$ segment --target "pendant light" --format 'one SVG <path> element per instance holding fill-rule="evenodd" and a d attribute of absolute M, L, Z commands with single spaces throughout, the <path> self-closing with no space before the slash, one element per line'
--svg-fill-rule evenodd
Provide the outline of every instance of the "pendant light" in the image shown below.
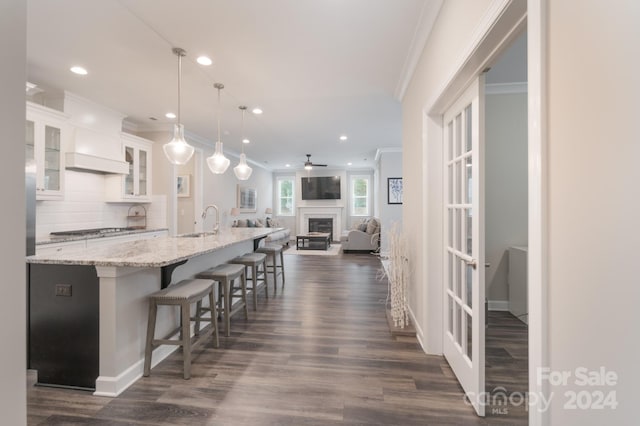
<path fill-rule="evenodd" d="M 220 132 L 220 118 L 221 114 L 220 101 L 220 90 L 224 88 L 224 85 L 220 83 L 215 83 L 214 86 L 218 91 L 218 113 L 217 117 L 218 135 L 217 133 L 218 139 L 215 145 L 215 150 L 214 154 L 206 159 L 208 166 L 212 173 L 217 174 L 221 174 L 225 172 L 230 164 L 230 160 L 224 156 L 223 151 L 223 145 L 221 141 Z"/>
<path fill-rule="evenodd" d="M 240 160 L 238 165 L 234 168 L 234 172 L 236 176 L 239 180 L 248 180 L 252 173 L 252 168 L 247 164 L 246 160 L 246 156 L 244 153 L 244 117 L 247 106 L 239 106 L 239 108 L 242 112 L 242 131 L 241 138 L 242 152 L 240 156 Z"/>
<path fill-rule="evenodd" d="M 173 48 L 172 51 L 178 58 L 178 101 L 177 122 L 174 126 L 174 135 L 172 140 L 163 146 L 164 152 L 169 162 L 175 165 L 184 165 L 190 160 L 194 152 L 194 147 L 188 144 L 184 137 L 184 127 L 181 121 L 180 109 L 181 85 L 181 67 L 182 57 L 186 55 L 186 51 L 180 48 Z"/>

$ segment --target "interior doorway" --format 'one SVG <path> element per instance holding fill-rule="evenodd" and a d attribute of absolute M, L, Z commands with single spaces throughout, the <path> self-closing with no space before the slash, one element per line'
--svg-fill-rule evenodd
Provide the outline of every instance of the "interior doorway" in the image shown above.
<path fill-rule="evenodd" d="M 485 387 L 488 398 L 487 415 L 516 420 L 527 420 L 528 414 L 524 404 L 497 405 L 506 397 L 514 401 L 528 392 L 528 313 L 527 286 L 528 226 L 528 102 L 527 79 L 527 36 L 526 31 L 517 37 L 501 55 L 486 74 L 485 99 L 485 278 L 488 311 L 487 315 L 485 371 Z"/>

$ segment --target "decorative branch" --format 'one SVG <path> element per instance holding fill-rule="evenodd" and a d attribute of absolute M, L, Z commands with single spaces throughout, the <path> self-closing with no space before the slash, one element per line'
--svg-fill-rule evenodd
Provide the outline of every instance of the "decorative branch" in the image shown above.
<path fill-rule="evenodd" d="M 396 327 L 403 328 L 409 324 L 408 299 L 409 264 L 408 251 L 406 239 L 398 230 L 397 223 L 394 223 L 388 233 L 389 249 L 387 275 L 389 286 L 390 310 L 392 318 Z"/>

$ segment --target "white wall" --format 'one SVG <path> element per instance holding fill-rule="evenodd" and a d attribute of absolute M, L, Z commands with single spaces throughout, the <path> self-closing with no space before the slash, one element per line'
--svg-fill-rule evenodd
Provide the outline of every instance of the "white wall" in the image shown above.
<path fill-rule="evenodd" d="M 3 345 L 0 355 L 0 409 L 3 425 L 26 425 L 26 280 L 24 256 L 26 251 L 25 212 L 25 188 L 23 184 L 25 176 L 24 164 L 25 117 L 26 33 L 26 2 L 19 0 L 7 0 L 0 3 L 0 44 L 3 54 L 0 82 L 0 91 L 2 98 L 0 105 L 0 122 L 4 135 L 3 147 L 5 147 L 0 175 L 3 182 L 16 184 L 4 186 L 5 198 L 10 205 L 4 209 L 0 226 L 4 242 L 1 246 L 2 266 L 2 297 L 0 297 L 0 307 L 3 319 L 0 323 L 0 335 Z"/>
<path fill-rule="evenodd" d="M 440 125 L 429 120 L 424 109 L 432 102 L 456 69 L 474 34 L 475 29 L 492 2 L 488 0 L 471 1 L 445 1 L 403 99 L 403 123 L 402 127 L 403 149 L 403 225 L 411 224 L 412 232 L 407 234 L 409 247 L 411 271 L 410 286 L 410 309 L 419 339 L 426 351 L 433 353 L 442 353 L 442 278 L 443 274 L 442 205 L 442 143 L 441 139 L 425 140 L 426 127 Z"/>
<path fill-rule="evenodd" d="M 638 74 L 640 62 L 640 3 L 633 1 L 604 2 L 590 0 L 579 3 L 549 1 L 548 86 L 548 266 L 549 363 L 552 370 L 574 372 L 578 366 L 596 370 L 602 367 L 617 374 L 617 385 L 609 387 L 576 387 L 572 373 L 570 391 L 616 391 L 619 404 L 615 410 L 570 410 L 563 407 L 566 400 L 563 386 L 550 387 L 555 396 L 550 415 L 551 424 L 616 425 L 637 423 L 637 399 L 640 380 L 640 334 L 638 330 L 638 306 L 640 302 L 637 257 L 640 240 L 637 223 L 640 200 L 638 194 L 640 146 L 640 128 L 638 124 L 640 85 Z"/>
<path fill-rule="evenodd" d="M 198 191 L 196 191 L 197 183 L 197 177 L 194 173 L 195 169 L 195 162 L 199 160 L 199 156 L 196 152 L 186 165 L 178 166 L 178 175 L 183 176 L 189 176 L 190 183 L 189 196 L 177 198 L 177 233 L 180 234 L 194 232 L 195 204 L 194 200 L 197 197 Z"/>
<path fill-rule="evenodd" d="M 509 300 L 508 285 L 508 268 L 509 264 L 508 251 L 509 246 L 526 246 L 528 241 L 527 234 L 528 185 L 527 174 L 527 93 L 487 95 L 485 101 L 485 261 L 492 266 L 485 269 L 485 283 L 489 302 L 504 302 Z"/>
<path fill-rule="evenodd" d="M 402 153 L 399 149 L 397 152 L 384 150 L 380 153 L 378 163 L 378 171 L 377 176 L 379 180 L 378 185 L 379 190 L 377 200 L 377 215 L 380 219 L 381 223 L 382 236 L 381 243 L 381 253 L 387 251 L 389 239 L 386 235 L 395 223 L 398 227 L 398 232 L 402 232 L 402 204 L 388 204 L 388 178 L 399 177 L 403 177 L 402 158 Z"/>

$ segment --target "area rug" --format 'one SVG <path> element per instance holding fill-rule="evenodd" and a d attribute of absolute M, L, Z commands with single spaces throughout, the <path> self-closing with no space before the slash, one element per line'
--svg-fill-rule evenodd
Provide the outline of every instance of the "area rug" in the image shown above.
<path fill-rule="evenodd" d="M 337 243 L 335 244 L 332 243 L 328 250 L 297 250 L 294 242 L 291 242 L 289 248 L 283 252 L 286 255 L 314 255 L 327 256 L 336 255 L 340 254 L 342 250 L 341 245 Z"/>

